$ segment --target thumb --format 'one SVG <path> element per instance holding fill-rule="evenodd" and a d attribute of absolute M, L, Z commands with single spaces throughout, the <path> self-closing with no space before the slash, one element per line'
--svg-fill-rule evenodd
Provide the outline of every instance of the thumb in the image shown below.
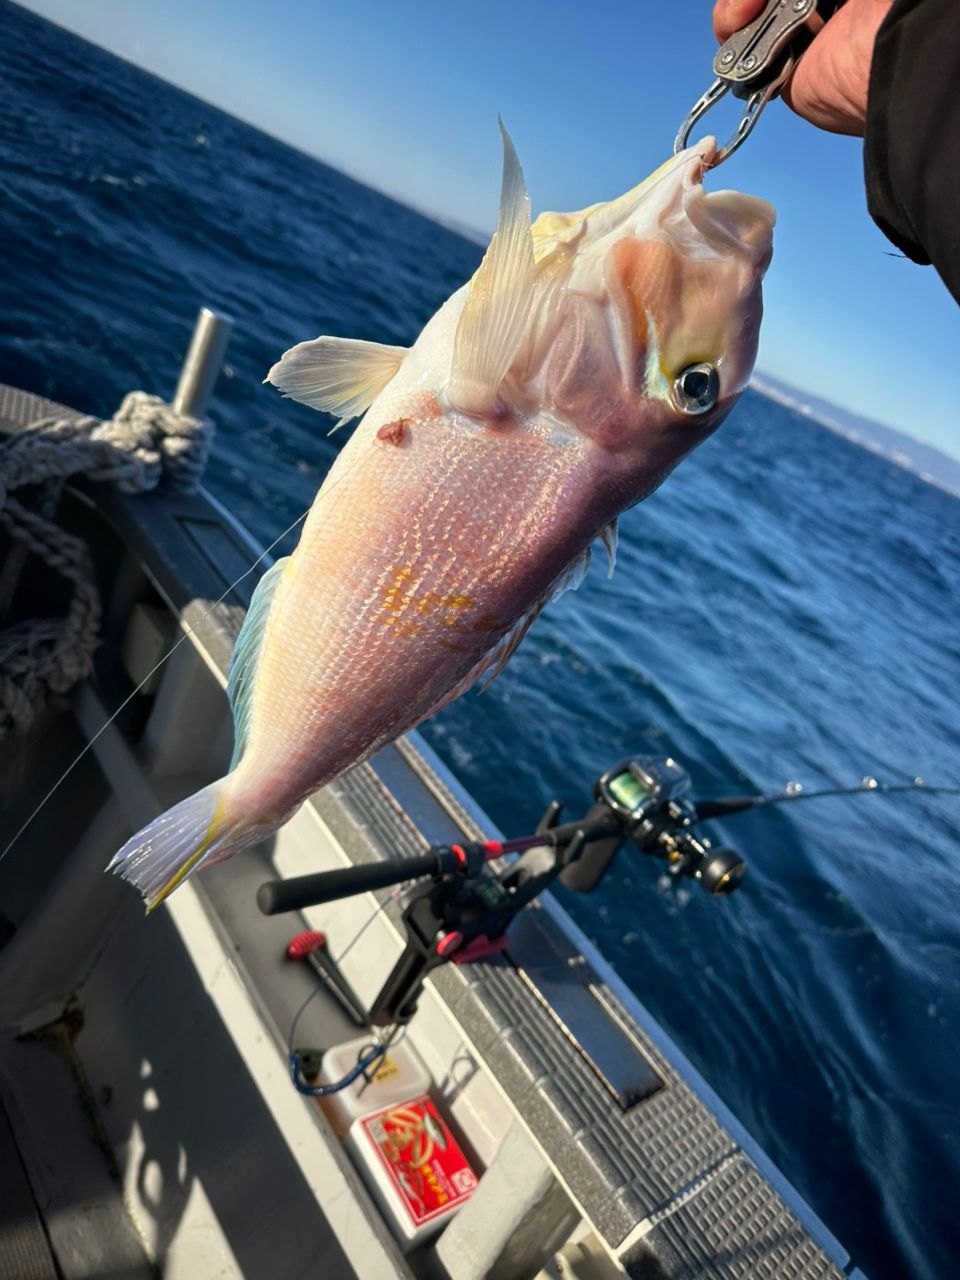
<path fill-rule="evenodd" d="M 733 34 L 755 19 L 764 9 L 767 0 L 716 0 L 713 12 L 714 31 L 719 42 L 723 43 Z"/>

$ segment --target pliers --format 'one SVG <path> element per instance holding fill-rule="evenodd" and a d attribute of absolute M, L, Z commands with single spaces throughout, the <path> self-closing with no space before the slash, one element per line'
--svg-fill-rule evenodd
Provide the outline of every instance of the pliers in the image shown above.
<path fill-rule="evenodd" d="M 794 70 L 800 57 L 827 21 L 842 4 L 844 0 L 770 0 L 763 12 L 752 22 L 732 35 L 720 48 L 713 61 L 715 80 L 683 121 L 675 141 L 674 153 L 686 150 L 692 129 L 705 113 L 728 92 L 746 102 L 744 113 L 729 140 L 718 151 L 712 163 L 714 168 L 736 151 L 751 133 L 763 109 L 780 91 Z"/>

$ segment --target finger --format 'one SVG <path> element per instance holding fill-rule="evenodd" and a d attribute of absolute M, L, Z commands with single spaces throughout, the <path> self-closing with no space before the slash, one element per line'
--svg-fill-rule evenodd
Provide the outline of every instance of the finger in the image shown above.
<path fill-rule="evenodd" d="M 716 0 L 713 12 L 713 21 L 716 38 L 722 43 L 757 17 L 765 7 L 766 0 Z"/>
<path fill-rule="evenodd" d="M 803 55 L 791 80 L 782 91 L 783 98 L 794 111 L 819 127 L 834 133 L 863 136 L 865 126 L 870 69 L 877 32 L 892 4 L 892 0 L 849 0 L 846 4 L 833 16 Z"/>

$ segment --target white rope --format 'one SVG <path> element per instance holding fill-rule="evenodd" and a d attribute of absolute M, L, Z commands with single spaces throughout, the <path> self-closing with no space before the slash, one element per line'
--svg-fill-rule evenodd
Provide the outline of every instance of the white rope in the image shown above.
<path fill-rule="evenodd" d="M 58 484 L 77 475 L 115 484 L 123 493 L 141 493 L 159 488 L 184 494 L 195 488 L 204 469 L 213 434 L 211 422 L 178 414 L 158 397 L 138 391 L 129 393 L 112 419 L 48 417 L 37 421 L 0 444 L 0 526 L 24 551 L 35 554 L 72 586 L 66 616 L 18 623 L 0 632 L 0 736 L 29 727 L 52 693 L 63 694 L 90 672 L 98 641 L 101 608 L 88 551 L 83 541 L 57 526 L 53 521 L 10 495 L 26 486 Z"/>

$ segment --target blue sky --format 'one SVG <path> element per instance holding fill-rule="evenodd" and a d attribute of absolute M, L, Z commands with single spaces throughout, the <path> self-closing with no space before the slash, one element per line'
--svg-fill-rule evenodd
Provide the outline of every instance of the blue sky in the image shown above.
<path fill-rule="evenodd" d="M 29 0 L 33 10 L 382 190 L 423 209 L 484 229 L 494 225 L 501 156 L 495 118 L 502 113 L 523 161 L 534 209 L 575 209 L 622 192 L 655 168 L 671 150 L 678 123 L 709 82 L 714 48 L 708 0 L 594 0 L 590 3 L 489 0 L 478 6 L 431 0 L 166 0 Z M 734 186 L 770 199 L 780 211 L 775 256 L 768 278 L 759 368 L 960 456 L 960 405 L 954 381 L 960 360 L 960 312 L 935 274 L 898 257 L 865 212 L 860 140 L 826 136 L 774 102 L 744 149 L 708 181 L 708 187 Z M 711 132 L 729 131 L 739 105 L 732 101 L 709 120 Z"/>

